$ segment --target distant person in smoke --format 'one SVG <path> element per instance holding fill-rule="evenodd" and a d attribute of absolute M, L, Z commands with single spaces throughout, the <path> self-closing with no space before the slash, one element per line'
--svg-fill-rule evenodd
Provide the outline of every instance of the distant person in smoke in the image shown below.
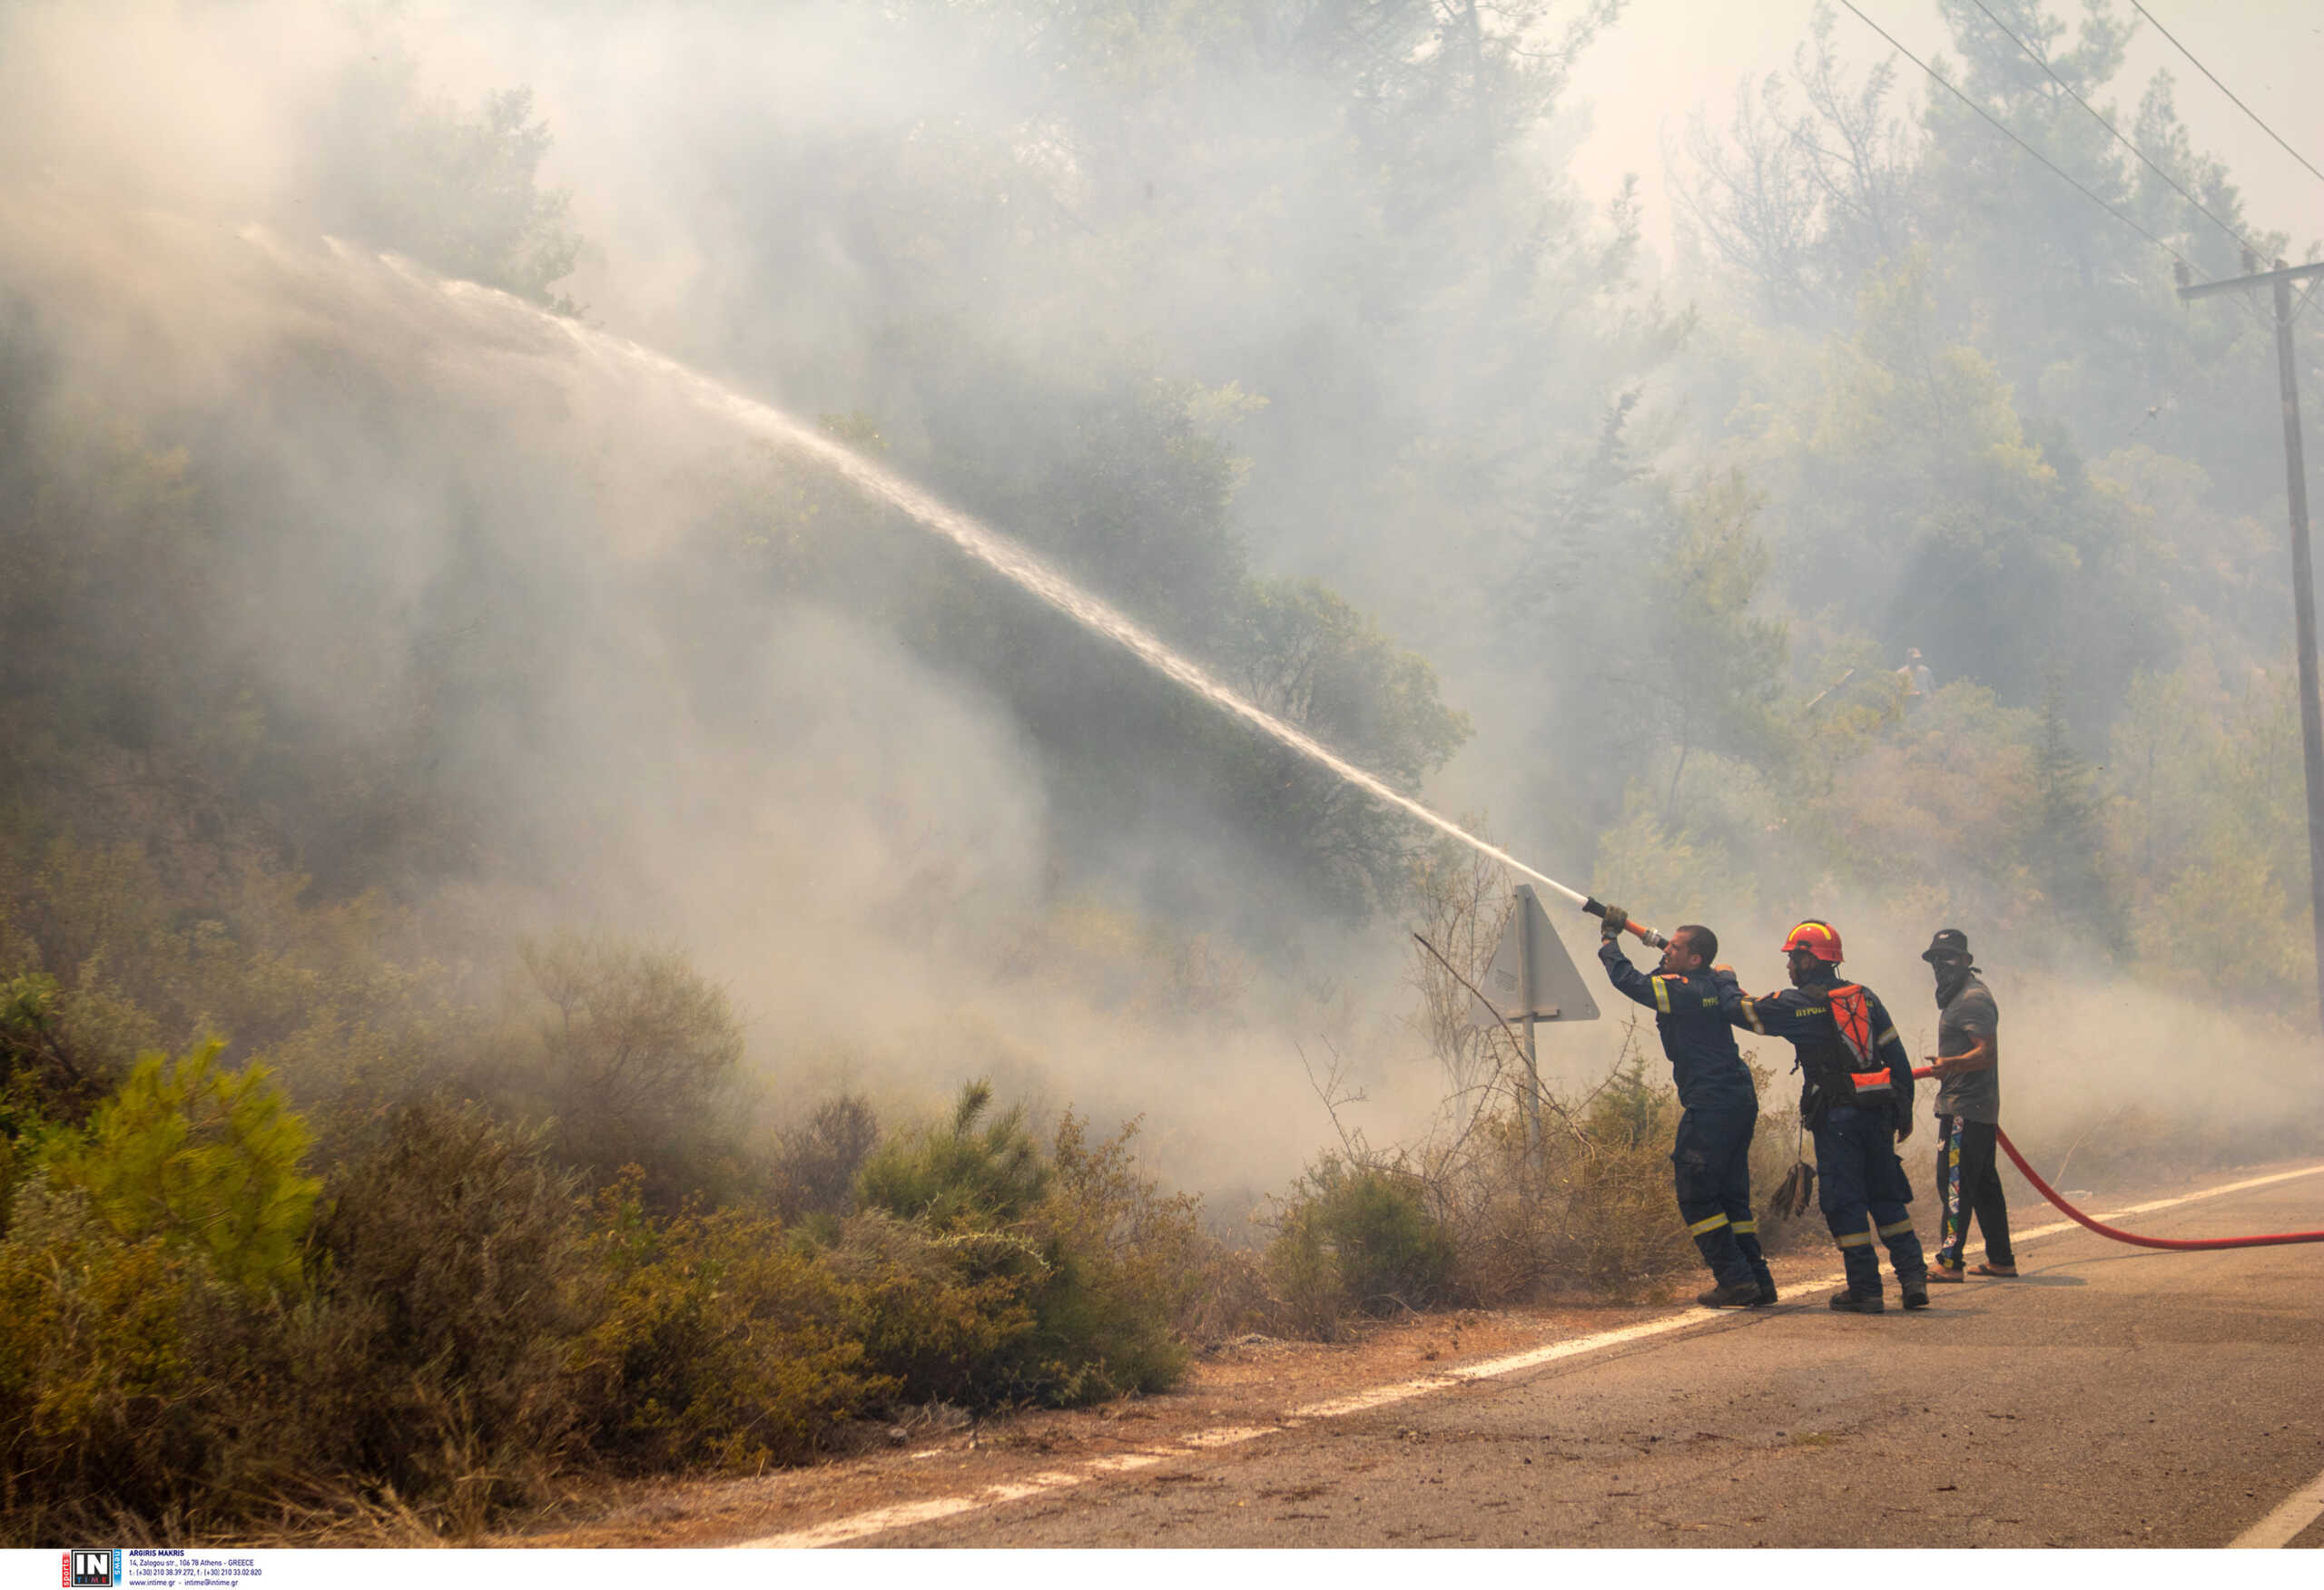
<path fill-rule="evenodd" d="M 1776 1286 L 1759 1244 L 1751 1203 L 1749 1153 L 1758 1110 L 1756 1088 L 1725 1016 L 1720 977 L 1731 985 L 1733 973 L 1711 967 L 1718 949 L 1716 935 L 1703 925 L 1682 925 L 1671 935 L 1658 972 L 1643 975 L 1630 963 L 1618 938 L 1629 921 L 1620 908 L 1605 908 L 1600 957 L 1617 991 L 1653 1011 L 1667 1058 L 1671 1065 L 1682 1111 L 1671 1155 L 1679 1210 L 1716 1282 L 1697 1300 L 1710 1308 L 1758 1306 L 1777 1301 Z"/>
<path fill-rule="evenodd" d="M 1935 1161 L 1936 1187 L 1943 1215 L 1941 1239 L 1931 1274 L 1937 1281 L 1960 1282 L 1966 1273 L 2008 1278 L 2016 1276 L 2004 1194 L 1996 1163 L 1998 1124 L 1997 1006 L 1974 964 L 1965 933 L 1948 928 L 1936 932 L 1923 957 L 1933 967 L 1939 1012 L 1937 1055 L 1925 1057 L 1941 1086 L 1935 1104 L 1938 1135 Z M 1970 1271 L 1964 1271 L 1964 1251 L 1972 1213 L 1984 1237 L 1985 1258 Z"/>
<path fill-rule="evenodd" d="M 1793 988 L 1764 998 L 1743 996 L 1730 980 L 1725 986 L 1725 1014 L 1734 1024 L 1792 1042 L 1803 1076 L 1801 1115 L 1816 1143 L 1819 1206 L 1840 1249 L 1849 1284 L 1830 1300 L 1835 1310 L 1879 1314 L 1885 1308 L 1876 1238 L 1886 1243 L 1907 1309 L 1925 1308 L 1929 1300 L 1926 1261 L 1907 1207 L 1913 1192 L 1894 1145 L 1910 1135 L 1913 1083 L 1910 1060 L 1883 1005 L 1869 988 L 1840 980 L 1841 939 L 1831 925 L 1813 919 L 1798 923 L 1784 943 Z"/>
<path fill-rule="evenodd" d="M 1923 704 L 1934 692 L 1933 676 L 1922 659 L 1922 654 L 1916 647 L 1908 650 L 1905 663 L 1896 672 L 1905 680 L 1907 707 Z"/>

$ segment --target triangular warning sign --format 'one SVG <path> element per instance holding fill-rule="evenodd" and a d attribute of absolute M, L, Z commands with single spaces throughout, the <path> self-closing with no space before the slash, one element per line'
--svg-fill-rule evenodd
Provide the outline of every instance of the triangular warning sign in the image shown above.
<path fill-rule="evenodd" d="M 1497 1026 L 1493 1011 L 1512 1023 L 1530 1014 L 1537 1019 L 1571 1022 L 1599 1019 L 1600 1012 L 1530 885 L 1520 885 L 1493 957 L 1479 986 L 1493 1009 L 1472 996 L 1468 1022 L 1472 1026 Z"/>

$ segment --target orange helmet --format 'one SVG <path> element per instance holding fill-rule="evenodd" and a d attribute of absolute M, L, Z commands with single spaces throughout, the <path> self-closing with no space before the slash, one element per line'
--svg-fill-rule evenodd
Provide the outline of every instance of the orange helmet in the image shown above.
<path fill-rule="evenodd" d="M 1792 929 L 1782 947 L 1787 955 L 1795 949 L 1806 949 L 1817 958 L 1827 964 L 1837 965 L 1843 958 L 1840 937 L 1835 928 L 1819 920 L 1810 919 L 1800 923 Z"/>

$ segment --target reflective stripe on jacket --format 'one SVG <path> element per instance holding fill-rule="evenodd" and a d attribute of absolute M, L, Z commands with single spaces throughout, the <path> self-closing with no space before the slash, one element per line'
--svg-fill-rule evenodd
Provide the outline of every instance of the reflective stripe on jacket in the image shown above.
<path fill-rule="evenodd" d="M 1757 1106 L 1756 1088 L 1738 1050 L 1718 982 L 1708 969 L 1692 974 L 1642 973 L 1630 962 L 1618 940 L 1602 941 L 1600 957 L 1615 988 L 1634 1002 L 1655 1010 L 1657 1028 L 1671 1066 L 1681 1105 L 1689 1110 Z"/>

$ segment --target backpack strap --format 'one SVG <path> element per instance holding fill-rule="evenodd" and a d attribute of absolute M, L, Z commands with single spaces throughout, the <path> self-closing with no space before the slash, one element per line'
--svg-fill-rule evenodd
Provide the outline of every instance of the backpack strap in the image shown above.
<path fill-rule="evenodd" d="M 1853 1061 L 1858 1065 L 1869 1065 L 1875 1056 L 1868 1001 L 1861 985 L 1837 985 L 1826 990 L 1830 1014 L 1839 1036 Z"/>
<path fill-rule="evenodd" d="M 1887 1101 L 1894 1097 L 1893 1081 L 1886 1066 L 1860 1072 L 1853 1067 L 1876 1065 L 1869 1001 L 1861 985 L 1838 985 L 1827 990 L 1830 1012 L 1842 1045 L 1852 1063 L 1849 1073 L 1849 1092 L 1856 1102 Z"/>

